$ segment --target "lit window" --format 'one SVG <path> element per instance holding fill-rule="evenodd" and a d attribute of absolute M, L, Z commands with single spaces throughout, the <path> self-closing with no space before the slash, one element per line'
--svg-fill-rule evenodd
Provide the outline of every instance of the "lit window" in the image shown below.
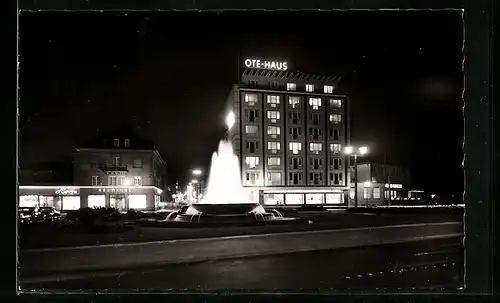
<path fill-rule="evenodd" d="M 125 176 L 117 176 L 117 184 L 115 185 L 121 186 L 125 185 L 125 178 L 126 180 Z"/>
<path fill-rule="evenodd" d="M 270 135 L 274 137 L 277 137 L 275 136 L 280 135 L 280 127 L 274 126 L 268 126 L 268 130 L 267 131 L 268 135 Z"/>
<path fill-rule="evenodd" d="M 330 151 L 334 154 L 340 154 L 341 150 L 341 144 L 330 144 Z"/>
<path fill-rule="evenodd" d="M 119 142 L 120 140 L 118 139 L 114 139 L 114 147 L 119 147 Z"/>
<path fill-rule="evenodd" d="M 129 203 L 129 209 L 143 209 L 147 208 L 147 199 L 146 194 L 130 194 L 128 195 Z"/>
<path fill-rule="evenodd" d="M 330 99 L 329 102 L 331 107 L 340 108 L 341 108 L 342 104 L 342 100 L 338 99 Z"/>
<path fill-rule="evenodd" d="M 133 167 L 136 168 L 141 168 L 142 166 L 142 160 L 140 159 L 135 159 L 133 162 Z"/>
<path fill-rule="evenodd" d="M 254 168 L 259 165 L 259 157 L 246 157 L 245 160 L 245 162 L 247 166 L 247 168 Z"/>
<path fill-rule="evenodd" d="M 290 91 L 295 91 L 296 89 L 296 84 L 294 83 L 287 83 L 287 90 Z"/>
<path fill-rule="evenodd" d="M 268 160 L 268 166 L 280 166 L 280 162 L 281 158 L 277 157 L 269 157 Z"/>
<path fill-rule="evenodd" d="M 329 118 L 330 122 L 332 122 L 336 124 L 340 123 L 341 121 L 341 115 L 339 114 L 330 114 Z"/>
<path fill-rule="evenodd" d="M 134 176 L 134 186 L 142 186 L 143 184 L 143 183 L 142 180 L 143 182 L 142 176 Z"/>
<path fill-rule="evenodd" d="M 275 95 L 271 95 L 267 96 L 267 103 L 271 105 L 271 107 L 276 107 L 279 103 L 280 105 L 280 97 Z"/>
<path fill-rule="evenodd" d="M 298 154 L 302 149 L 302 143 L 300 142 L 290 142 L 289 145 L 289 150 L 292 151 L 293 154 Z"/>
<path fill-rule="evenodd" d="M 365 187 L 363 191 L 363 198 L 366 199 L 370 199 L 370 188 L 366 187 Z"/>
<path fill-rule="evenodd" d="M 296 108 L 300 107 L 300 97 L 296 96 L 289 96 L 289 105 L 291 105 L 291 107 L 295 109 Z"/>
<path fill-rule="evenodd" d="M 91 208 L 105 207 L 105 195 L 89 195 L 88 198 L 88 207 Z"/>
<path fill-rule="evenodd" d="M 255 105 L 255 104 L 257 101 L 257 95 L 255 94 L 245 94 L 245 102 L 249 104 L 250 105 Z"/>
<path fill-rule="evenodd" d="M 100 176 L 92 176 L 92 186 L 97 186 L 101 185 Z"/>
<path fill-rule="evenodd" d="M 19 207 L 37 207 L 39 204 L 39 199 L 37 195 L 23 195 L 19 197 Z"/>
<path fill-rule="evenodd" d="M 322 144 L 320 143 L 310 143 L 310 152 L 314 153 L 315 154 L 319 154 L 322 150 Z"/>
<path fill-rule="evenodd" d="M 246 125 L 245 128 L 245 133 L 248 134 L 257 134 L 258 130 L 258 126 L 254 125 Z"/>
<path fill-rule="evenodd" d="M 270 172 L 272 173 L 267 173 L 267 180 L 269 185 L 281 185 L 281 173 L 279 172 Z"/>
<path fill-rule="evenodd" d="M 280 118 L 280 112 L 278 111 L 268 111 L 267 114 L 267 118 L 273 120 L 271 121 L 275 120 L 279 120 Z"/>
<path fill-rule="evenodd" d="M 306 84 L 306 92 L 314 92 L 314 85 L 310 84 Z"/>
<path fill-rule="evenodd" d="M 130 147 L 130 140 L 129 139 L 125 139 L 124 144 L 125 147 Z"/>
<path fill-rule="evenodd" d="M 373 187 L 373 199 L 380 199 L 380 196 L 381 192 L 379 187 L 375 187 L 374 189 Z"/>
<path fill-rule="evenodd" d="M 321 98 L 309 98 L 309 104 L 314 110 L 318 110 L 321 105 Z"/>
<path fill-rule="evenodd" d="M 115 176 L 108 176 L 108 186 L 116 186 L 117 184 L 117 177 Z"/>
<path fill-rule="evenodd" d="M 255 172 L 247 172 L 246 175 L 246 182 L 244 182 L 248 185 L 257 185 L 259 180 L 259 173 Z"/>
<path fill-rule="evenodd" d="M 80 196 L 64 196 L 62 206 L 63 210 L 77 210 L 81 207 L 80 204 Z"/>
<path fill-rule="evenodd" d="M 329 94 L 333 93 L 333 86 L 327 85 L 325 85 L 324 88 L 324 93 L 331 93 Z"/>
<path fill-rule="evenodd" d="M 280 142 L 268 142 L 268 150 L 272 153 L 276 153 L 279 149 L 280 151 Z"/>

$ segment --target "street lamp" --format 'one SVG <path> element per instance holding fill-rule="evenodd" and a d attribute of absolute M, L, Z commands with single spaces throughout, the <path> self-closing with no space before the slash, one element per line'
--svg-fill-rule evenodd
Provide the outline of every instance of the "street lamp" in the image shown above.
<path fill-rule="evenodd" d="M 198 169 L 194 169 L 192 172 L 193 175 L 201 175 L 202 174 L 202 170 Z"/>
<path fill-rule="evenodd" d="M 235 123 L 235 116 L 233 112 L 231 110 L 231 113 L 230 111 L 226 117 L 226 120 L 225 120 L 227 128 L 228 128 L 228 130 L 232 128 L 232 127 Z"/>
<path fill-rule="evenodd" d="M 357 194 L 358 188 L 358 179 L 357 172 L 358 174 L 357 165 L 357 158 L 358 156 L 362 156 L 368 153 L 368 148 L 365 146 L 360 147 L 356 149 L 352 146 L 348 146 L 344 148 L 344 153 L 350 157 L 350 156 L 354 156 L 354 179 L 355 184 L 354 193 L 354 202 L 355 200 L 354 207 L 357 208 L 358 206 L 358 192 Z"/>

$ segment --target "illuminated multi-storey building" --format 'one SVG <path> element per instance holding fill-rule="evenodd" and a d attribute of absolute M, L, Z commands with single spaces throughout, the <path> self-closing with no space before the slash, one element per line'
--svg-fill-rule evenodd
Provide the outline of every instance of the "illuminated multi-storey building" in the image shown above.
<path fill-rule="evenodd" d="M 336 93 L 340 77 L 287 72 L 285 64 L 275 64 L 277 70 L 264 69 L 271 65 L 260 65 L 261 69 L 254 65 L 241 73 L 240 83 L 234 86 L 228 98 L 228 112 L 233 112 L 235 124 L 228 130 L 228 138 L 240 160 L 243 186 L 254 190 L 253 199 L 267 205 L 288 205 L 311 204 L 346 205 L 348 198 L 348 159 L 343 153 L 343 147 L 349 144 L 349 100 L 347 95 Z"/>

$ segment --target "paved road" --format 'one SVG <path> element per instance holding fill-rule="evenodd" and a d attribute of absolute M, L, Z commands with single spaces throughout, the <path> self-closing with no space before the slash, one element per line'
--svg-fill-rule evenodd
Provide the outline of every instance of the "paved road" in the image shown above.
<path fill-rule="evenodd" d="M 352 249 L 344 249 L 296 253 L 281 255 L 170 265 L 159 268 L 118 273 L 108 276 L 96 277 L 89 279 L 22 285 L 22 289 L 69 290 L 141 290 L 213 290 L 220 289 L 273 290 L 301 290 L 366 291 L 397 290 L 420 291 L 438 290 L 444 288 L 449 291 L 461 287 L 463 279 L 463 250 L 462 239 L 423 241 L 413 243 L 375 246 Z"/>

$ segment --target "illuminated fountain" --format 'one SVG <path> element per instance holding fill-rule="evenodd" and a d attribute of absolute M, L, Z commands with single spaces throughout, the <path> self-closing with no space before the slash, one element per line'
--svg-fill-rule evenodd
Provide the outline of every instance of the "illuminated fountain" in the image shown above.
<path fill-rule="evenodd" d="M 211 164 L 208 186 L 203 199 L 200 203 L 193 203 L 179 211 L 168 214 L 167 218 L 159 221 L 166 223 L 174 222 L 181 223 L 207 223 L 211 224 L 234 223 L 276 222 L 296 219 L 294 218 L 285 218 L 276 210 L 272 210 L 268 212 L 258 202 L 251 202 L 250 196 L 251 192 L 247 190 L 242 186 L 239 162 L 238 157 L 233 153 L 232 143 L 225 141 L 221 141 L 218 147 L 218 151 L 213 154 Z M 149 222 L 154 221 L 150 219 Z"/>

